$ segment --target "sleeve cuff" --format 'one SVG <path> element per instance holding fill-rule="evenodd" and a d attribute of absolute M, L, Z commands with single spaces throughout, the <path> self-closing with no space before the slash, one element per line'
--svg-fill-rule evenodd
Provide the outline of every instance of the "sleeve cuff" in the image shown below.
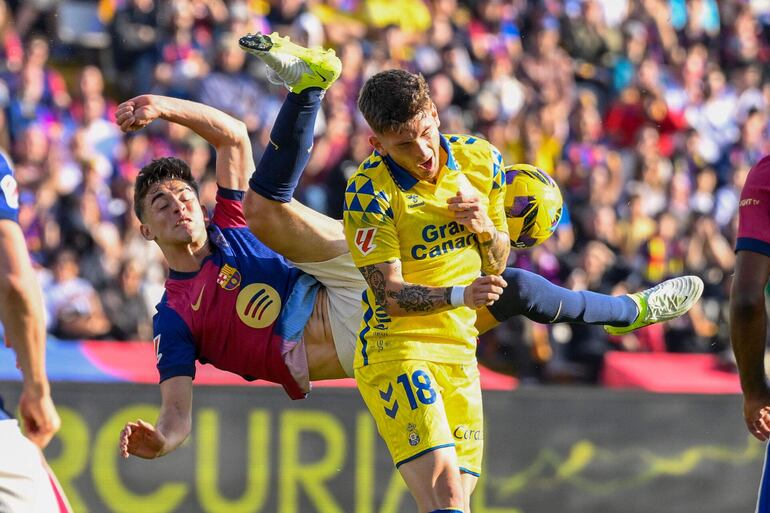
<path fill-rule="evenodd" d="M 223 198 L 228 200 L 243 201 L 245 191 L 239 190 L 235 190 L 222 187 L 218 187 L 218 195 Z"/>
<path fill-rule="evenodd" d="M 196 371 L 194 363 L 193 365 L 183 364 L 185 365 L 176 365 L 161 369 L 159 369 L 160 378 L 159 383 L 161 383 L 164 381 L 173 377 L 182 376 L 188 376 L 194 379 Z"/>
<path fill-rule="evenodd" d="M 741 237 L 737 239 L 735 250 L 737 252 L 743 250 L 755 252 L 770 257 L 770 243 L 757 239 Z"/>

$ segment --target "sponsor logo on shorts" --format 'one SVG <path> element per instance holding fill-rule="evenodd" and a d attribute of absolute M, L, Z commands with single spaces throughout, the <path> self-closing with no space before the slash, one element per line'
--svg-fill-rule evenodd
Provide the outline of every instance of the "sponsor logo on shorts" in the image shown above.
<path fill-rule="evenodd" d="M 483 440 L 483 430 L 478 430 L 470 429 L 466 426 L 462 425 L 458 425 L 454 430 L 453 435 L 456 439 L 461 440 Z"/>
<path fill-rule="evenodd" d="M 415 424 L 410 423 L 407 425 L 408 439 L 408 443 L 412 446 L 417 446 L 420 442 L 420 438 L 418 433 L 417 433 Z"/>
<path fill-rule="evenodd" d="M 760 205 L 760 200 L 751 198 L 745 198 L 740 201 L 739 205 L 740 207 L 749 206 L 755 206 Z"/>

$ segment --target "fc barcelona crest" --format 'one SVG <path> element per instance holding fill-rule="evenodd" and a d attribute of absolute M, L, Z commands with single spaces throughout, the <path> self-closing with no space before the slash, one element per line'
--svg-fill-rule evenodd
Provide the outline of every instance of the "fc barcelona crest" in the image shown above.
<path fill-rule="evenodd" d="M 224 289 L 229 291 L 237 288 L 241 282 L 241 275 L 239 271 L 226 263 L 220 270 L 217 280 L 217 283 Z"/>

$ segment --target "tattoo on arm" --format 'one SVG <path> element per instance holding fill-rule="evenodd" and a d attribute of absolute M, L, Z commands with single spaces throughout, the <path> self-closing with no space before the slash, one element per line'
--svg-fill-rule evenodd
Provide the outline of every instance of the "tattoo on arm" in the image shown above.
<path fill-rule="evenodd" d="M 439 307 L 448 305 L 446 288 L 437 289 L 413 284 L 404 284 L 403 290 L 397 291 L 389 291 L 388 296 L 396 301 L 399 307 L 405 311 L 410 312 L 429 312 Z"/>
<path fill-rule="evenodd" d="M 364 266 L 359 269 L 374 294 L 376 303 L 380 306 L 385 307 L 386 303 L 386 284 L 384 274 L 374 265 Z"/>
<path fill-rule="evenodd" d="M 358 268 L 359 269 L 373 293 L 378 306 L 387 307 L 386 303 L 389 298 L 395 301 L 398 307 L 407 312 L 430 312 L 435 309 L 443 307 L 451 304 L 451 287 L 436 288 L 413 284 L 405 283 L 400 291 L 387 291 L 385 278 L 383 272 L 378 269 L 375 264 Z M 400 274 L 401 264 L 398 260 L 393 263 L 395 270 Z"/>
<path fill-rule="evenodd" d="M 497 274 L 500 267 L 504 265 L 507 260 L 509 252 L 509 241 L 503 236 L 503 232 L 496 231 L 494 237 L 488 241 L 479 243 L 482 260 L 482 270 L 487 274 Z"/>

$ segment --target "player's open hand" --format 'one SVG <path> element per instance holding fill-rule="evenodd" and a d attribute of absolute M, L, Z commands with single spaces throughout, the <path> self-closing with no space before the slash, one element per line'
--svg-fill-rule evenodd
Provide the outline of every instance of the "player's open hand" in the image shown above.
<path fill-rule="evenodd" d="M 60 418 L 52 401 L 50 394 L 46 391 L 39 392 L 33 387 L 25 387 L 21 395 L 19 402 L 19 410 L 25 434 L 33 443 L 42 449 L 46 447 L 61 425 Z"/>
<path fill-rule="evenodd" d="M 756 398 L 744 397 L 744 416 L 747 427 L 750 433 L 759 440 L 764 442 L 770 440 L 770 392 L 766 392 Z"/>
<path fill-rule="evenodd" d="M 464 304 L 471 308 L 477 309 L 482 307 L 491 305 L 499 298 L 508 283 L 500 276 L 496 275 L 480 276 L 464 289 Z"/>
<path fill-rule="evenodd" d="M 451 197 L 447 200 L 449 210 L 455 214 L 455 220 L 460 224 L 466 227 L 473 233 L 478 234 L 484 232 L 494 231 L 494 226 L 486 211 L 482 202 L 476 194 L 466 192 L 458 191 L 455 196 Z"/>
<path fill-rule="evenodd" d="M 131 99 L 124 102 L 119 105 L 116 112 L 116 122 L 124 133 L 132 132 L 144 128 L 161 115 L 161 111 L 158 104 L 158 98 L 152 95 L 143 95 Z"/>
<path fill-rule="evenodd" d="M 166 440 L 162 433 L 157 430 L 156 427 L 140 419 L 135 422 L 128 422 L 121 431 L 120 436 L 120 449 L 122 457 L 127 458 L 132 455 L 147 459 L 153 459 L 161 456 Z"/>

